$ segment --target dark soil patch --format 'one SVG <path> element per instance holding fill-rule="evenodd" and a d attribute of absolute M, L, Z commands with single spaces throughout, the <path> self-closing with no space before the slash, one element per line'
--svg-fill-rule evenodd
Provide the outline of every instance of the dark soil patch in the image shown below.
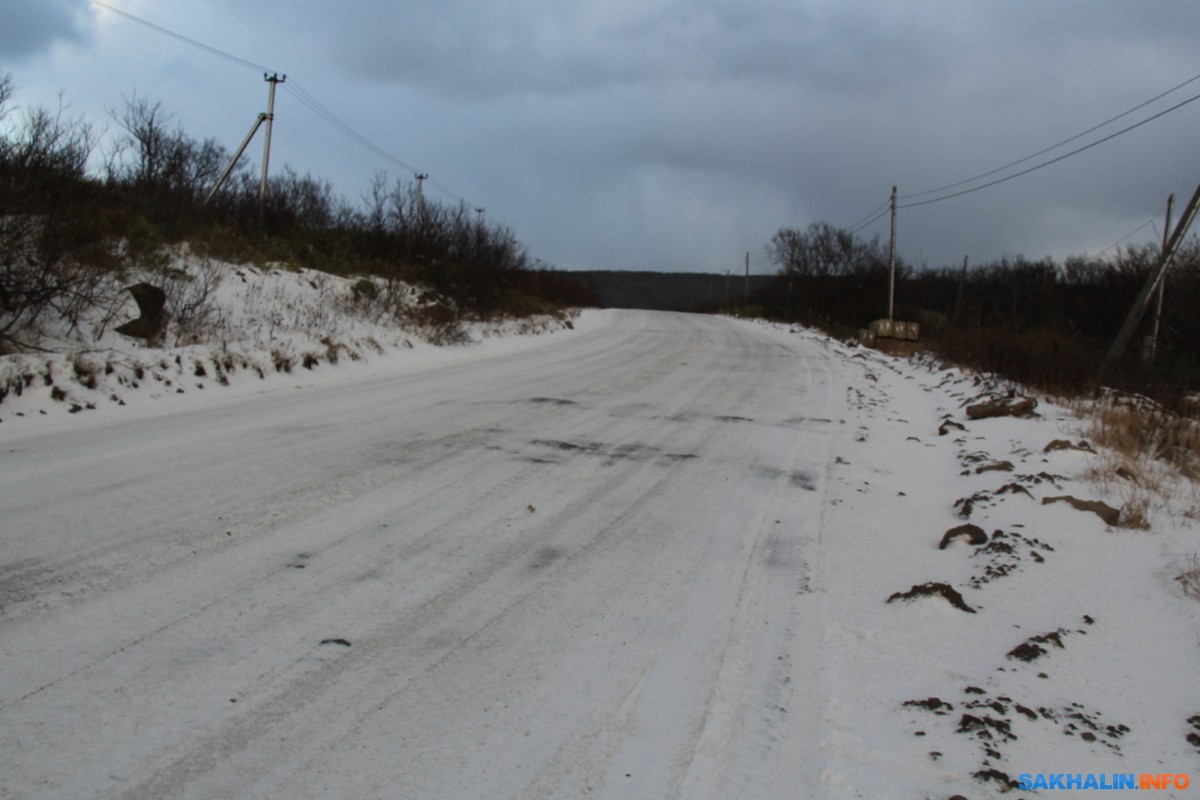
<path fill-rule="evenodd" d="M 963 525 L 957 526 L 946 531 L 941 540 L 938 548 L 944 550 L 955 538 L 966 538 L 969 544 L 976 546 L 984 545 L 988 541 L 986 533 L 978 526 L 969 523 Z"/>
<path fill-rule="evenodd" d="M 1016 781 L 1012 780 L 1007 774 L 994 768 L 990 768 L 973 772 L 972 776 L 978 781 L 985 783 L 989 781 L 995 781 L 998 785 L 1001 792 L 1006 792 L 1010 790 L 1019 788 L 1020 784 Z"/>
<path fill-rule="evenodd" d="M 953 704 L 935 697 L 931 697 L 924 700 L 910 700 L 903 703 L 904 706 L 922 708 L 938 715 L 946 715 L 951 712 L 954 708 Z"/>
<path fill-rule="evenodd" d="M 1121 511 L 1100 501 L 1092 501 L 1080 500 L 1072 496 L 1059 496 L 1055 497 L 1046 497 L 1041 500 L 1043 505 L 1059 502 L 1066 502 L 1074 508 L 1081 511 L 1089 511 L 1098 515 L 1107 525 L 1114 526 L 1119 524 Z"/>
<path fill-rule="evenodd" d="M 909 600 L 926 596 L 940 596 L 956 608 L 969 613 L 976 613 L 974 609 L 966 604 L 961 594 L 947 583 L 929 582 L 924 584 L 913 586 L 909 591 L 902 593 L 897 592 L 891 595 L 886 602 L 890 603 L 896 600 Z"/>
<path fill-rule="evenodd" d="M 964 425 L 950 419 L 947 419 L 943 421 L 938 430 L 938 434 L 941 436 L 947 435 L 952 430 L 965 431 L 966 429 Z"/>
<path fill-rule="evenodd" d="M 1093 447 L 1085 440 L 1080 440 L 1077 444 L 1064 439 L 1056 439 L 1047 444 L 1043 450 L 1044 453 L 1048 453 L 1063 450 L 1076 450 L 1085 452 L 1095 454 Z"/>
<path fill-rule="evenodd" d="M 987 559 L 982 571 L 967 581 L 972 588 L 979 589 L 993 581 L 1015 573 L 1026 558 L 1036 563 L 1044 563 L 1045 559 L 1038 549 L 1054 553 L 1054 547 L 1035 538 L 998 530 L 992 533 L 991 541 L 975 550 L 971 557 Z"/>
<path fill-rule="evenodd" d="M 958 513 L 961 518 L 969 519 L 975 509 L 976 505 L 986 502 L 992 499 L 991 493 L 986 491 L 980 491 L 968 498 L 961 498 L 954 503 L 954 507 L 958 509 Z"/>

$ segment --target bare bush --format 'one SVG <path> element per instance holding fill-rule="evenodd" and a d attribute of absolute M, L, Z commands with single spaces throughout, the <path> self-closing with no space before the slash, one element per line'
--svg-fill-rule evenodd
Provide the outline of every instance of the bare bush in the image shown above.
<path fill-rule="evenodd" d="M 1179 582 L 1184 593 L 1195 600 L 1200 601 L 1200 554 L 1194 553 L 1179 560 L 1174 569 L 1177 573 L 1175 580 Z"/>
<path fill-rule="evenodd" d="M 176 268 L 168 268 L 159 272 L 157 278 L 167 295 L 168 332 L 176 345 L 196 344 L 210 340 L 221 324 L 221 312 L 215 301 L 215 292 L 221 281 L 221 273 L 206 259 L 192 271 Z"/>

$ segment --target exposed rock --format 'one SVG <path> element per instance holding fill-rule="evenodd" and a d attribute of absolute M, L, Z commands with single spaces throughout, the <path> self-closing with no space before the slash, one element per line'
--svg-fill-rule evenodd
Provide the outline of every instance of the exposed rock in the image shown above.
<path fill-rule="evenodd" d="M 1009 416 L 1019 417 L 1032 415 L 1037 405 L 1037 400 L 1033 398 L 1013 396 L 1015 397 L 997 398 L 967 407 L 965 411 L 969 419 L 978 419 Z"/>
<path fill-rule="evenodd" d="M 1080 500 L 1072 496 L 1057 496 L 1055 497 L 1046 497 L 1041 500 L 1043 505 L 1059 502 L 1066 502 L 1077 510 L 1094 512 L 1108 525 L 1113 526 L 1118 525 L 1121 511 L 1100 501 L 1090 501 Z"/>
<path fill-rule="evenodd" d="M 1010 472 L 1014 470 L 1014 466 L 1010 461 L 1004 460 L 976 467 L 975 473 L 980 474 L 991 471 L 1006 471 Z"/>
<path fill-rule="evenodd" d="M 143 339 L 152 344 L 156 343 L 162 335 L 166 323 L 165 307 L 167 296 L 163 289 L 148 283 L 143 282 L 127 287 L 139 307 L 140 317 L 115 328 L 116 332 L 130 337 Z"/>

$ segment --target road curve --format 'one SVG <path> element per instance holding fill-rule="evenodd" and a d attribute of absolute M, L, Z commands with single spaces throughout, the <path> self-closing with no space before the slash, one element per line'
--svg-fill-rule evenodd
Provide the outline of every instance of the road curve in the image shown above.
<path fill-rule="evenodd" d="M 317 798 L 805 797 L 819 793 L 820 525 L 832 434 L 840 400 L 838 358 L 801 335 L 721 318 L 618 311 L 602 329 L 511 356 L 331 388 L 275 393 L 144 419 L 0 441 L 0 798 Z"/>

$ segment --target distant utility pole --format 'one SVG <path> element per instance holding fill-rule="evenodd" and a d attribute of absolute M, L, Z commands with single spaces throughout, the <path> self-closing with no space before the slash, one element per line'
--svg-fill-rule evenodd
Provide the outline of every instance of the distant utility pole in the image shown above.
<path fill-rule="evenodd" d="M 895 266 L 896 235 L 897 227 L 897 187 L 893 186 L 891 191 L 890 204 L 891 218 L 889 252 L 890 273 L 888 303 L 888 317 L 889 321 L 894 319 Z"/>
<path fill-rule="evenodd" d="M 263 212 L 268 171 L 272 126 L 274 115 L 274 104 L 277 84 L 285 82 L 287 77 L 276 74 L 270 76 L 264 75 L 264 79 L 270 83 L 267 113 L 259 113 L 255 122 L 201 204 L 201 208 L 205 207 L 227 179 L 256 133 L 263 123 L 267 123 L 266 139 L 264 147 L 264 156 L 259 198 L 260 219 Z"/>
<path fill-rule="evenodd" d="M 1147 360 L 1150 364 L 1155 361 L 1159 339 L 1165 288 L 1165 274 L 1159 283 L 1152 332 L 1146 352 Z M 1168 199 L 1165 224 L 1163 233 L 1162 254 L 1166 254 L 1169 241 L 1175 196 L 1171 194 Z"/>
<path fill-rule="evenodd" d="M 1162 254 L 1158 265 L 1143 288 L 1105 357 L 1100 369 L 1100 374 L 1102 378 L 1110 367 L 1122 356 L 1139 323 L 1142 319 L 1149 303 L 1151 295 L 1157 288 L 1196 215 L 1200 202 L 1200 186 L 1198 186 L 1170 237 L 1167 245 Z"/>
<path fill-rule="evenodd" d="M 485 209 L 481 207 L 475 209 L 477 216 L 477 223 L 479 227 L 483 227 L 483 217 Z"/>
<path fill-rule="evenodd" d="M 969 259 L 969 254 L 964 257 L 957 288 L 957 293 L 953 321 L 956 326 L 960 325 L 963 319 L 966 290 L 966 282 Z"/>
<path fill-rule="evenodd" d="M 420 221 L 423 225 L 425 217 L 425 205 L 423 193 L 423 182 L 430 176 L 426 173 L 416 173 L 415 178 L 417 182 L 416 192 L 417 210 Z"/>
<path fill-rule="evenodd" d="M 749 304 L 750 279 L 749 274 L 749 252 L 747 252 L 745 256 L 745 293 L 744 306 L 748 308 Z"/>

